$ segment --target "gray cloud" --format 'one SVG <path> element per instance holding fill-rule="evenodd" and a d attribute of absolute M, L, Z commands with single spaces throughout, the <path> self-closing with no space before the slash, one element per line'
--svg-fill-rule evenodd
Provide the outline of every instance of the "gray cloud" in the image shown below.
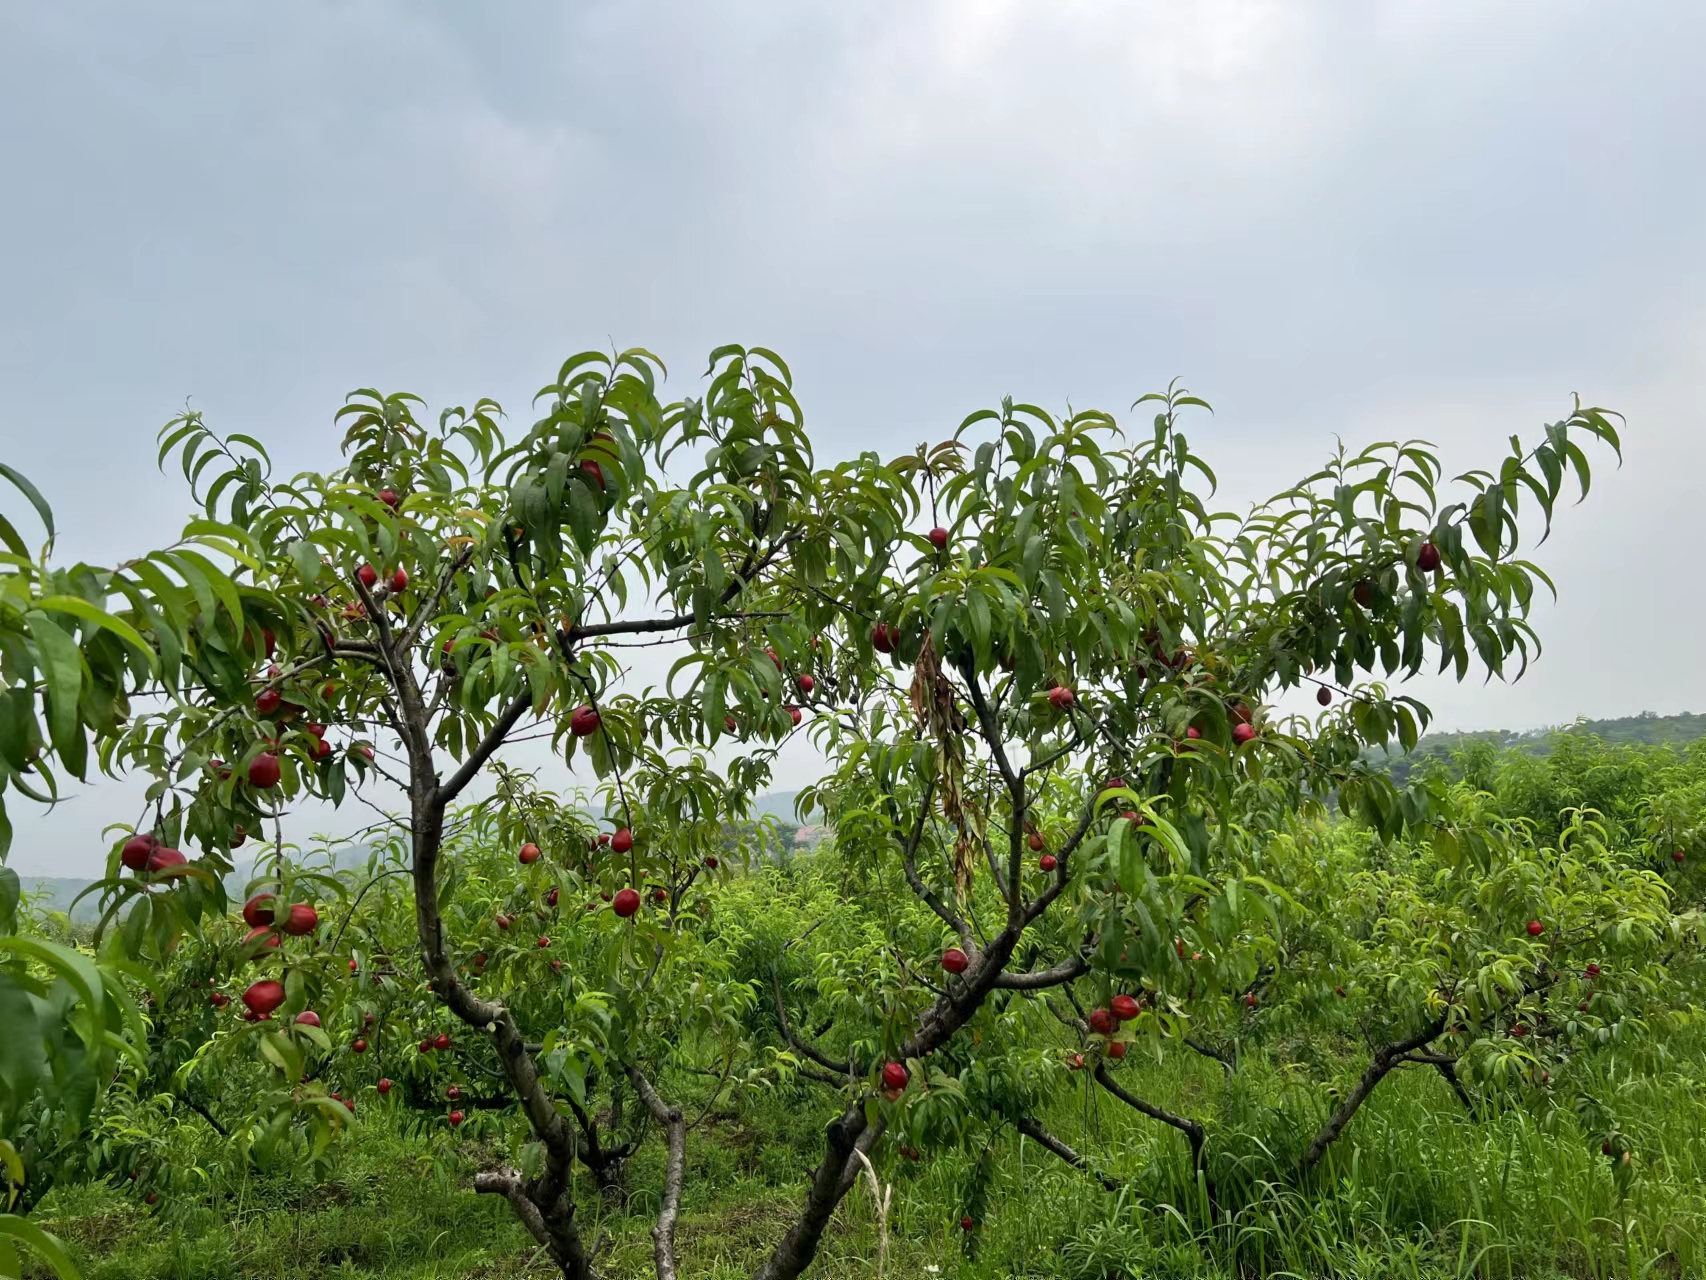
<path fill-rule="evenodd" d="M 1538 553 L 1563 598 L 1540 612 L 1547 655 L 1519 686 L 1425 686 L 1444 726 L 1473 728 L 1706 705 L 1706 679 L 1695 666 L 1692 520 L 1705 453 L 1697 426 L 1706 335 L 1706 98 L 1694 53 L 1706 36 L 1706 9 L 1683 3 L 1133 3 L 947 1 L 917 5 L 312 3 L 271 10 L 214 4 L 13 6 L 0 14 L 0 265 L 4 456 L 38 480 L 59 508 L 66 555 L 108 560 L 172 536 L 182 487 L 153 473 L 153 430 L 190 394 L 216 423 L 276 441 L 281 469 L 328 465 L 336 449 L 330 410 L 355 385 L 416 389 L 439 405 L 491 393 L 517 413 L 568 351 L 612 342 L 652 346 L 689 391 L 711 345 L 762 341 L 789 356 L 823 456 L 941 438 L 964 413 L 1010 392 L 1046 405 L 1123 407 L 1177 373 L 1217 406 L 1196 432 L 1236 507 L 1309 470 L 1334 443 L 1413 433 L 1438 442 L 1453 471 L 1491 462 L 1509 434 L 1566 413 L 1571 391 L 1630 413 L 1629 457 Z M 48 842 L 93 866 L 100 822 L 127 815 L 108 784 L 49 818 L 22 822 L 16 860 L 43 859 Z"/>

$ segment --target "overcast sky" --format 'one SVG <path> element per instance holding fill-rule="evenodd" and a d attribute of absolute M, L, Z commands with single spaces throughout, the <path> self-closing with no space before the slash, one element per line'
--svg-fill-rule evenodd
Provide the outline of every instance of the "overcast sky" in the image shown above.
<path fill-rule="evenodd" d="M 1572 391 L 1629 415 L 1624 468 L 1602 455 L 1595 491 L 1538 553 L 1563 598 L 1538 614 L 1547 653 L 1517 686 L 1426 686 L 1441 728 L 1526 727 L 1590 716 L 1706 708 L 1697 563 L 1706 313 L 1706 5 L 1675 2 L 1196 2 L 598 3 L 86 4 L 0 6 L 0 441 L 0 457 L 31 475 L 58 509 L 62 556 L 109 562 L 169 540 L 183 518 L 183 490 L 153 470 L 155 429 L 190 397 L 218 427 L 268 439 L 283 471 L 335 462 L 332 410 L 353 386 L 416 390 L 438 407 L 492 394 L 518 414 L 565 354 L 588 346 L 647 345 L 670 362 L 674 395 L 693 392 L 708 349 L 726 340 L 771 345 L 789 358 L 821 459 L 942 439 L 965 413 L 1002 397 L 1118 410 L 1177 375 L 1217 408 L 1194 432 L 1237 506 L 1307 473 L 1334 444 L 1417 434 L 1438 443 L 1452 472 L 1496 461 L 1509 434 L 1567 414 Z M 43 820 L 21 811 L 14 866 L 71 875 L 99 865 L 101 823 L 130 815 L 132 794 L 105 784 Z M 779 783 L 797 787 L 811 771 L 803 757 Z"/>

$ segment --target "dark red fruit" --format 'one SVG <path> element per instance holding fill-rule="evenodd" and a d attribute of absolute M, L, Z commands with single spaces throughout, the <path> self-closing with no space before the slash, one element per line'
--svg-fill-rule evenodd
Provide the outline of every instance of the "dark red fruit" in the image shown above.
<path fill-rule="evenodd" d="M 930 530 L 927 536 L 931 544 L 939 551 L 945 549 L 948 544 L 950 537 L 949 531 L 945 528 L 939 526 Z"/>
<path fill-rule="evenodd" d="M 1123 777 L 1115 776 L 1108 779 L 1104 784 L 1103 790 L 1122 789 L 1126 787 L 1126 783 Z"/>
<path fill-rule="evenodd" d="M 294 1018 L 295 1024 L 319 1028 L 321 1024 L 321 1020 L 318 1014 L 311 1010 L 303 1010 Z"/>
<path fill-rule="evenodd" d="M 1111 1011 L 1104 1007 L 1099 1007 L 1091 1011 L 1088 1021 L 1091 1031 L 1099 1035 L 1110 1035 L 1115 1027 L 1115 1020 Z"/>
<path fill-rule="evenodd" d="M 1424 572 L 1432 572 L 1438 569 L 1441 563 L 1441 556 L 1437 547 L 1430 542 L 1424 542 L 1418 550 L 1417 557 L 1417 567 Z"/>
<path fill-rule="evenodd" d="M 394 572 L 390 581 L 390 588 L 393 593 L 400 593 L 407 588 L 409 577 L 405 569 L 399 567 Z"/>
<path fill-rule="evenodd" d="M 541 856 L 541 850 L 537 845 L 531 842 L 522 844 L 518 854 L 519 860 L 523 865 L 531 864 Z"/>
<path fill-rule="evenodd" d="M 1107 1044 L 1107 1057 L 1116 1060 L 1122 1060 L 1126 1055 L 1128 1047 L 1127 1043 L 1123 1041 L 1114 1041 Z"/>
<path fill-rule="evenodd" d="M 1544 931 L 1545 925 L 1537 919 L 1531 919 L 1526 926 L 1526 930 L 1529 936 L 1534 937 L 1540 936 Z"/>
<path fill-rule="evenodd" d="M 802 714 L 801 709 L 797 706 L 790 705 L 786 709 L 793 725 L 798 726 L 802 721 Z"/>
<path fill-rule="evenodd" d="M 634 841 L 633 834 L 630 828 L 625 827 L 616 831 L 611 838 L 610 845 L 613 852 L 620 854 L 629 852 L 633 847 Z"/>
<path fill-rule="evenodd" d="M 365 1038 L 357 1038 L 352 1042 L 351 1047 L 352 1052 L 359 1054 L 365 1054 L 369 1046 Z"/>
<path fill-rule="evenodd" d="M 652 896 L 655 902 L 661 905 L 668 901 L 669 895 L 665 889 L 660 887 L 654 889 Z"/>
<path fill-rule="evenodd" d="M 815 680 L 810 674 L 802 674 L 797 681 L 797 686 L 802 694 L 808 694 L 812 693 L 815 687 Z"/>
<path fill-rule="evenodd" d="M 400 505 L 401 499 L 399 495 L 394 489 L 388 487 L 381 490 L 378 497 L 381 502 L 394 510 Z"/>
<path fill-rule="evenodd" d="M 254 706 L 257 713 L 263 716 L 270 716 L 279 710 L 282 702 L 282 696 L 278 689 L 268 688 L 263 690 L 254 698 Z"/>
<path fill-rule="evenodd" d="M 270 979 L 253 983 L 243 994 L 241 998 L 248 1009 L 258 1017 L 271 1013 L 281 1005 L 286 997 L 283 983 Z"/>
<path fill-rule="evenodd" d="M 1255 1007 L 1257 1003 L 1257 998 L 1254 992 L 1245 994 L 1244 1001 L 1247 1007 Z"/>
<path fill-rule="evenodd" d="M 1121 1021 L 1128 1021 L 1138 1016 L 1140 1006 L 1138 1000 L 1128 994 L 1119 994 L 1114 997 L 1110 1003 L 1110 1008 L 1114 1017 Z"/>
<path fill-rule="evenodd" d="M 1041 871 L 1046 873 L 1054 871 L 1058 865 L 1058 861 L 1054 854 L 1044 854 L 1039 860 L 1038 864 Z"/>
<path fill-rule="evenodd" d="M 710 870 L 717 870 L 720 864 L 719 859 L 714 855 L 704 858 L 704 866 Z"/>
<path fill-rule="evenodd" d="M 624 888 L 617 892 L 612 903 L 613 909 L 618 916 L 624 918 L 630 918 L 635 915 L 640 906 L 641 900 L 638 891 L 632 888 Z"/>
<path fill-rule="evenodd" d="M 1674 863 L 1680 864 L 1685 861 L 1685 851 L 1678 849 L 1672 852 L 1671 857 Z"/>
<path fill-rule="evenodd" d="M 1074 694 L 1072 689 L 1063 685 L 1057 685 L 1048 692 L 1048 701 L 1057 709 L 1064 709 L 1072 704 L 1074 700 Z"/>
<path fill-rule="evenodd" d="M 357 578 L 364 588 L 371 590 L 378 581 L 378 572 L 369 564 L 362 564 L 357 571 Z"/>
<path fill-rule="evenodd" d="M 1247 723 L 1238 723 L 1233 726 L 1231 736 L 1234 743 L 1241 746 L 1250 742 L 1258 736 L 1256 728 L 1252 725 Z"/>
<path fill-rule="evenodd" d="M 295 936 L 304 936 L 311 933 L 318 927 L 319 919 L 317 912 L 311 905 L 299 903 L 291 906 L 284 922 L 279 926 L 282 932 Z"/>
<path fill-rule="evenodd" d="M 546 949 L 551 945 L 551 941 L 548 936 L 542 935 L 537 938 L 537 946 L 541 949 Z"/>
<path fill-rule="evenodd" d="M 1376 591 L 1374 583 L 1367 579 L 1357 581 L 1353 588 L 1352 595 L 1357 605 L 1365 608 L 1369 607 L 1375 599 Z"/>
<path fill-rule="evenodd" d="M 271 788 L 278 784 L 281 774 L 278 758 L 270 752 L 261 752 L 254 757 L 249 764 L 247 775 L 250 784 L 263 790 Z"/>
<path fill-rule="evenodd" d="M 1316 699 L 1318 704 L 1324 707 L 1329 705 L 1332 700 L 1332 693 L 1327 687 L 1323 686 L 1317 690 Z"/>
<path fill-rule="evenodd" d="M 456 1101 L 461 1098 L 462 1092 L 459 1085 L 453 1083 L 446 1088 L 446 1099 L 452 1101 Z"/>
<path fill-rule="evenodd" d="M 456 1127 L 463 1123 L 465 1116 L 461 1110 L 452 1110 L 447 1117 L 452 1127 Z"/>
<path fill-rule="evenodd" d="M 383 1096 L 389 1094 L 393 1086 L 393 1082 L 388 1078 L 381 1078 L 377 1081 L 376 1088 L 379 1093 Z"/>
<path fill-rule="evenodd" d="M 897 1090 L 904 1090 L 908 1083 L 910 1078 L 908 1070 L 902 1063 L 890 1061 L 884 1064 L 881 1075 L 883 1085 L 886 1089 Z"/>
<path fill-rule="evenodd" d="M 942 967 L 950 973 L 956 975 L 965 972 L 969 965 L 969 960 L 965 952 L 959 948 L 949 948 L 943 954 L 941 960 Z"/>
<path fill-rule="evenodd" d="M 436 1050 L 446 1050 L 450 1048 L 452 1043 L 451 1038 L 447 1033 L 440 1033 L 433 1039 L 433 1045 Z"/>
<path fill-rule="evenodd" d="M 148 872 L 158 872 L 173 866 L 181 866 L 187 864 L 187 859 L 183 853 L 176 849 L 170 848 L 155 848 L 148 857 L 147 868 Z"/>
<path fill-rule="evenodd" d="M 1044 838 L 1040 832 L 1036 831 L 1031 831 L 1027 838 L 1028 847 L 1034 852 L 1040 852 L 1044 847 L 1045 843 Z"/>
<path fill-rule="evenodd" d="M 973 1218 L 969 1215 L 963 1215 L 960 1221 L 961 1229 L 966 1232 L 970 1232 L 974 1229 L 975 1225 Z"/>
<path fill-rule="evenodd" d="M 1185 731 L 1185 736 L 1187 740 L 1200 740 L 1202 736 L 1201 731 L 1195 726 L 1188 726 Z"/>
<path fill-rule="evenodd" d="M 895 636 L 891 628 L 885 623 L 876 623 L 871 630 L 871 642 L 873 647 L 877 652 L 891 655 L 894 651 Z"/>
<path fill-rule="evenodd" d="M 601 490 L 607 487 L 601 465 L 597 461 L 587 460 L 580 463 L 580 470 L 591 478 Z"/>
<path fill-rule="evenodd" d="M 120 858 L 122 865 L 134 871 L 140 871 L 146 868 L 151 854 L 158 844 L 156 837 L 151 833 L 138 833 L 126 841 L 121 850 Z"/>
<path fill-rule="evenodd" d="M 599 730 L 602 720 L 596 709 L 589 705 L 583 705 L 575 710 L 571 717 L 570 726 L 572 734 L 576 737 L 587 737 Z"/>

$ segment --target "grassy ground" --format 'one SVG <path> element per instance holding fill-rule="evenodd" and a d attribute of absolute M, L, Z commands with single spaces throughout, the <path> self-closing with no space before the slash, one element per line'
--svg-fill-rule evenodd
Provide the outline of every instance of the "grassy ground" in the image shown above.
<path fill-rule="evenodd" d="M 1334 1276 L 1373 1280 L 1658 1277 L 1706 1276 L 1706 1074 L 1695 1051 L 1672 1073 L 1641 1080 L 1597 1079 L 1595 1093 L 1612 1099 L 1635 1156 L 1624 1184 L 1566 1107 L 1541 1116 L 1513 1109 L 1472 1120 L 1435 1077 L 1417 1071 L 1396 1077 L 1357 1118 L 1329 1173 L 1306 1192 L 1274 1178 L 1308 1113 L 1282 1073 L 1251 1066 L 1231 1082 L 1201 1070 L 1128 1069 L 1129 1084 L 1210 1121 L 1216 1175 L 1232 1216 L 1212 1226 L 1186 1183 L 1178 1136 L 1129 1114 L 1098 1093 L 1063 1101 L 1046 1122 L 1128 1185 L 1116 1195 L 1007 1133 L 990 1149 L 928 1153 L 915 1165 L 887 1155 L 878 1173 L 893 1184 L 887 1275 L 898 1277 L 1135 1277 Z M 547 1276 L 554 1273 L 500 1202 L 471 1193 L 471 1170 L 500 1155 L 442 1133 L 411 1137 L 375 1113 L 318 1176 L 252 1173 L 201 1198 L 178 1196 L 163 1215 L 106 1186 L 55 1191 L 39 1215 L 73 1246 L 90 1280 L 286 1280 L 297 1277 L 441 1278 Z M 717 1279 L 747 1276 L 791 1220 L 821 1119 L 801 1098 L 772 1097 L 744 1115 L 716 1114 L 694 1132 L 680 1239 L 684 1275 Z M 650 1276 L 650 1192 L 659 1174 L 655 1141 L 632 1165 L 628 1211 L 609 1213 L 587 1192 L 586 1223 L 608 1236 L 600 1267 L 608 1277 Z M 812 1275 L 835 1278 L 874 1276 L 879 1233 L 871 1195 L 863 1184 L 845 1202 Z M 976 1230 L 958 1227 L 981 1173 L 988 1178 Z"/>

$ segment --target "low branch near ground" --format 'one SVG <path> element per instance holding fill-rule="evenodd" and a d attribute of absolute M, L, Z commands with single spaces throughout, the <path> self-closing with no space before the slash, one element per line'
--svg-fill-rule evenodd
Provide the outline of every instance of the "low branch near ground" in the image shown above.
<path fill-rule="evenodd" d="M 1132 1094 L 1112 1078 L 1104 1061 L 1096 1066 L 1092 1077 L 1109 1094 L 1142 1114 L 1178 1130 L 1187 1138 L 1190 1146 L 1192 1178 L 1202 1172 L 1205 1132 L 1201 1123 L 1193 1119 L 1177 1115 Z"/>
<path fill-rule="evenodd" d="M 1369 1064 L 1353 1089 L 1341 1102 L 1312 1140 L 1301 1161 L 1301 1167 L 1305 1172 L 1318 1164 L 1329 1148 L 1377 1086 L 1394 1068 L 1411 1059 L 1410 1055 L 1423 1049 L 1442 1033 L 1446 1015 L 1441 1014 L 1429 1023 L 1425 1029 L 1408 1039 L 1383 1045 L 1376 1049 Z"/>
<path fill-rule="evenodd" d="M 1229 1076 L 1236 1072 L 1237 1063 L 1235 1053 L 1231 1050 L 1218 1048 L 1196 1040 L 1190 1037 L 1185 1037 L 1184 1042 L 1188 1048 L 1199 1054 L 1218 1062 Z"/>
<path fill-rule="evenodd" d="M 1031 1117 L 1022 1117 L 1014 1123 L 1018 1131 L 1039 1144 L 1072 1167 L 1093 1175 L 1107 1191 L 1118 1191 L 1123 1184 L 1111 1175 L 1091 1167 L 1082 1155 L 1042 1126 L 1037 1120 Z"/>

